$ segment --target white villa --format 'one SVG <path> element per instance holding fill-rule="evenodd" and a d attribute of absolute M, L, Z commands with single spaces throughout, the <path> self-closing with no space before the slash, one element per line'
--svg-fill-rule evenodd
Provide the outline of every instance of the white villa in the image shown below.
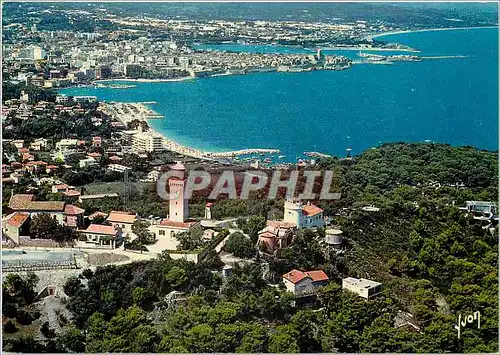
<path fill-rule="evenodd" d="M 284 208 L 284 222 L 292 223 L 299 229 L 304 228 L 308 228 L 323 227 L 325 224 L 324 215 L 323 217 L 324 210 L 308 202 L 305 206 L 299 201 L 286 200 Z"/>
<path fill-rule="evenodd" d="M 349 291 L 353 292 L 362 297 L 368 300 L 375 297 L 381 293 L 382 284 L 368 279 L 348 277 L 342 280 L 342 288 Z"/>

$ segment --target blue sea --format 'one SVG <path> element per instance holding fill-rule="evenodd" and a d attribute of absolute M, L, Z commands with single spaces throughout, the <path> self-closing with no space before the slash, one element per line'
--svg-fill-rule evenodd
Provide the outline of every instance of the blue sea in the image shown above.
<path fill-rule="evenodd" d="M 134 83 L 137 87 L 130 89 L 90 88 L 70 88 L 59 91 L 69 95 L 94 95 L 103 100 L 112 101 L 156 101 L 150 107 L 166 117 L 161 120 L 151 120 L 150 125 L 162 134 L 183 144 L 209 151 L 219 151 L 249 148 L 279 148 L 288 161 L 293 161 L 307 151 L 315 151 L 344 157 L 346 147 L 352 147 L 354 154 L 386 142 L 404 141 L 408 142 L 431 141 L 451 144 L 455 146 L 468 145 L 483 149 L 498 150 L 498 28 L 483 28 L 409 33 L 383 36 L 381 40 L 401 43 L 420 50 L 419 55 L 426 56 L 462 55 L 468 58 L 432 59 L 419 62 L 398 62 L 393 65 L 357 64 L 344 71 L 317 71 L 301 73 L 264 73 L 214 77 L 182 82 Z M 243 51 L 291 51 L 293 47 L 284 48 L 240 45 Z M 219 45 L 211 48 L 221 50 L 237 50 L 236 45 Z M 354 58 L 359 51 L 334 51 Z M 297 49 L 301 53 L 307 50 Z"/>

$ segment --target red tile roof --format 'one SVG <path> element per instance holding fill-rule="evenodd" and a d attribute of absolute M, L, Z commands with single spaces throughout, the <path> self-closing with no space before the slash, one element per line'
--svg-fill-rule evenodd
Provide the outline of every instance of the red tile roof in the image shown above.
<path fill-rule="evenodd" d="M 288 273 L 283 275 L 283 279 L 284 278 L 295 284 L 307 277 L 311 278 L 313 282 L 324 281 L 325 281 L 329 280 L 328 276 L 321 270 L 317 270 L 304 272 L 294 269 Z"/>
<path fill-rule="evenodd" d="M 306 275 L 312 278 L 313 281 L 328 281 L 329 279 L 325 272 L 322 270 L 313 270 L 315 271 L 311 271 L 305 272 Z"/>
<path fill-rule="evenodd" d="M 76 206 L 72 205 L 66 205 L 64 211 L 65 214 L 68 215 L 75 215 L 82 214 L 86 211 L 85 210 Z"/>
<path fill-rule="evenodd" d="M 312 204 L 308 205 L 306 205 L 302 207 L 303 214 L 309 216 L 311 216 L 324 212 L 324 210 Z"/>
<path fill-rule="evenodd" d="M 62 212 L 64 211 L 65 206 L 65 202 L 59 201 L 32 201 L 28 206 L 27 210 L 43 211 Z"/>
<path fill-rule="evenodd" d="M 15 210 L 16 209 L 26 209 L 31 202 L 33 200 L 34 196 L 33 194 L 17 194 L 15 195 L 14 195 L 10 198 L 9 207 Z"/>
<path fill-rule="evenodd" d="M 46 165 L 49 164 L 43 161 L 31 161 L 26 163 L 26 166 L 37 166 Z"/>
<path fill-rule="evenodd" d="M 295 284 L 299 282 L 308 276 L 303 272 L 295 269 L 283 275 L 283 279 L 284 278 Z"/>
<path fill-rule="evenodd" d="M 177 228 L 183 228 L 188 229 L 190 228 L 198 222 L 193 220 L 192 221 L 180 222 L 172 221 L 168 219 L 164 219 L 166 220 L 161 221 L 159 225 L 161 226 Z"/>
<path fill-rule="evenodd" d="M 29 217 L 29 213 L 26 213 L 16 212 L 8 219 L 7 223 L 17 228 L 21 227 L 24 223 Z"/>
<path fill-rule="evenodd" d="M 96 224 L 92 224 L 84 231 L 87 233 L 100 234 L 107 235 L 111 235 L 113 236 L 117 234 L 117 232 L 113 226 L 100 225 Z"/>
<path fill-rule="evenodd" d="M 136 215 L 132 213 L 121 211 L 111 211 L 108 218 L 106 219 L 110 222 L 129 223 L 134 223 L 136 220 Z"/>

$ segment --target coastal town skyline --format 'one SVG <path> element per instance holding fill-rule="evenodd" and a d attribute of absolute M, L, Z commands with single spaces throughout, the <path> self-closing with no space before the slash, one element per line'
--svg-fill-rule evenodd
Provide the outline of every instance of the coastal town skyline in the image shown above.
<path fill-rule="evenodd" d="M 354 2 L 350 3 L 124 2 L 5 2 L 2 9 L 2 351 L 17 353 L 446 353 L 498 352 L 498 5 L 494 3 L 440 3 Z"/>

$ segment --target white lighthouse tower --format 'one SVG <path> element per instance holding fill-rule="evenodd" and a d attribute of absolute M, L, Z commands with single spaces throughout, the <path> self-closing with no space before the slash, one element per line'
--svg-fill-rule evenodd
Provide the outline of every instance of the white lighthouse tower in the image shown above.
<path fill-rule="evenodd" d="M 185 173 L 185 169 L 184 165 L 178 162 L 170 169 L 181 172 L 180 177 L 171 177 L 168 181 L 170 194 L 173 198 L 169 200 L 169 220 L 175 222 L 184 222 L 188 219 L 189 215 L 188 206 L 188 201 L 185 197 L 185 186 L 186 182 Z"/>
<path fill-rule="evenodd" d="M 295 224 L 297 228 L 302 228 L 302 220 L 303 222 L 302 213 L 302 203 L 299 201 L 287 200 L 285 201 L 284 212 L 284 222 L 287 222 Z"/>

